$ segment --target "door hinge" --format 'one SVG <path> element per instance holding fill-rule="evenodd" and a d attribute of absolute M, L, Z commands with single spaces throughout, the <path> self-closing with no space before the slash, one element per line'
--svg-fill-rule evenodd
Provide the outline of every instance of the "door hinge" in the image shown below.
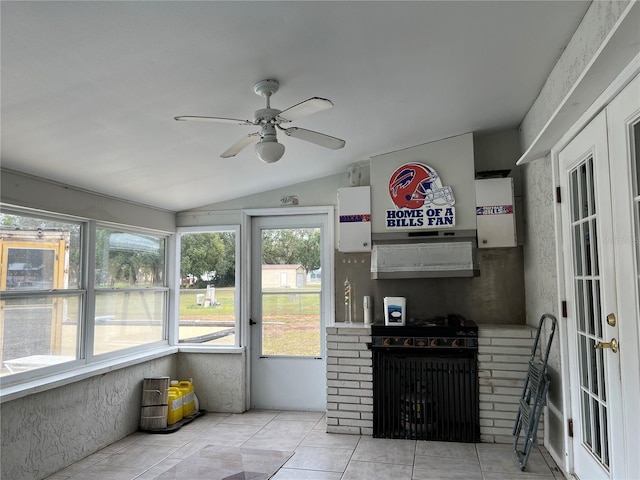
<path fill-rule="evenodd" d="M 568 435 L 569 437 L 573 437 L 574 436 L 573 425 L 573 421 L 572 419 L 568 419 L 567 423 L 568 431 Z"/>
<path fill-rule="evenodd" d="M 561 311 L 562 317 L 562 318 L 566 318 L 568 317 L 567 308 L 567 303 L 564 299 L 561 303 L 561 307 L 562 313 Z"/>
<path fill-rule="evenodd" d="M 560 204 L 561 202 L 561 188 L 562 187 L 558 186 L 556 188 L 556 203 Z"/>
<path fill-rule="evenodd" d="M 250 317 L 249 321 L 249 325 L 253 325 L 257 324 L 257 322 L 252 320 Z"/>

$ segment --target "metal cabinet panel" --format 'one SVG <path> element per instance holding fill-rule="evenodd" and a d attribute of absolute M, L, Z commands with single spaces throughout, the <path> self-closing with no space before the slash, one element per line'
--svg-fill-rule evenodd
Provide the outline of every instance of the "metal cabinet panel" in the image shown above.
<path fill-rule="evenodd" d="M 497 178 L 476 180 L 476 211 L 478 242 L 478 248 L 513 247 L 517 246 L 516 234 L 513 178 Z"/>
<path fill-rule="evenodd" d="M 371 251 L 371 207 L 370 186 L 363 186 L 359 187 L 338 188 L 339 237 L 338 248 L 339 252 L 358 252 Z"/>

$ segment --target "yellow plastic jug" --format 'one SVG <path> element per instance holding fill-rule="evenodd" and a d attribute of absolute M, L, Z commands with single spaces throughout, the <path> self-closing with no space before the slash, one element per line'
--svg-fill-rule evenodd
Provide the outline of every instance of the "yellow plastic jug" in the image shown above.
<path fill-rule="evenodd" d="M 179 382 L 178 386 L 181 391 L 183 395 L 183 417 L 186 417 L 194 413 L 195 409 L 195 394 L 193 385 L 191 381 L 185 381 L 187 380 Z"/>
<path fill-rule="evenodd" d="M 168 392 L 168 406 L 167 425 L 172 425 L 180 421 L 183 417 L 183 395 L 181 390 L 177 387 L 169 387 Z"/>

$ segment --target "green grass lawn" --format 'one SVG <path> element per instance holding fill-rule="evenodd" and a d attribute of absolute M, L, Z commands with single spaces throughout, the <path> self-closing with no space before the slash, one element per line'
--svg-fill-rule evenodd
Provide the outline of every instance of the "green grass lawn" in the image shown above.
<path fill-rule="evenodd" d="M 179 319 L 184 320 L 193 320 L 197 319 L 202 320 L 235 320 L 235 307 L 234 303 L 235 299 L 235 290 L 232 286 L 228 288 L 215 288 L 215 298 L 219 305 L 215 306 L 205 307 L 197 304 L 197 294 L 206 294 L 206 289 L 180 289 Z"/>
<path fill-rule="evenodd" d="M 318 286 L 314 286 L 303 289 L 287 291 L 283 294 L 281 289 L 271 290 L 265 290 L 263 297 L 263 354 L 272 355 L 320 356 L 320 322 L 319 318 L 320 306 L 320 290 Z M 235 320 L 234 309 L 235 292 L 233 288 L 216 288 L 215 297 L 220 306 L 202 307 L 196 303 L 198 294 L 206 294 L 206 289 L 182 289 L 180 295 L 180 305 L 179 310 L 180 320 L 221 321 L 231 321 Z"/>

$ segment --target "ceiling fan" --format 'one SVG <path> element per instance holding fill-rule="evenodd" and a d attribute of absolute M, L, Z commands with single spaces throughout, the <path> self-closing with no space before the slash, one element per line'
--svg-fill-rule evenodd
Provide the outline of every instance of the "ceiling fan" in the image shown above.
<path fill-rule="evenodd" d="M 276 128 L 288 136 L 307 141 L 334 150 L 344 147 L 346 142 L 341 139 L 307 129 L 296 127 L 283 128 L 281 125 L 333 107 L 333 103 L 329 100 L 317 97 L 313 97 L 282 111 L 270 107 L 270 97 L 279 90 L 279 81 L 271 79 L 259 81 L 254 86 L 255 93 L 266 98 L 266 108 L 254 111 L 254 121 L 219 117 L 191 116 L 177 116 L 173 118 L 178 121 L 200 121 L 259 126 L 261 130 L 247 135 L 231 146 L 221 154 L 222 159 L 235 156 L 243 149 L 255 141 L 259 140 L 255 147 L 256 153 L 259 159 L 266 163 L 272 163 L 277 161 L 284 155 L 285 146 L 277 141 Z"/>

